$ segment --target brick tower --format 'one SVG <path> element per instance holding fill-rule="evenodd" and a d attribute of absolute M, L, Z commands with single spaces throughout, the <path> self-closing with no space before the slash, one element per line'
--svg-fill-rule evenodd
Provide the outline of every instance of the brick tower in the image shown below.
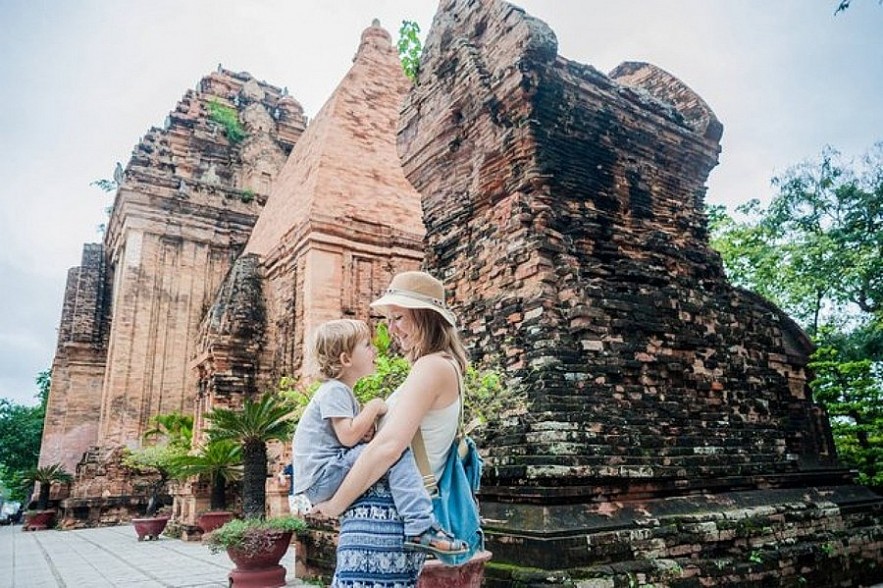
<path fill-rule="evenodd" d="M 422 194 L 427 237 L 426 267 L 446 278 L 474 360 L 504 372 L 509 408 L 483 431 L 482 443 L 488 454 L 481 504 L 492 553 L 491 586 L 533 586 L 594 578 L 603 587 L 634 581 L 659 585 L 704 585 L 803 580 L 812 585 L 871 581 L 882 561 L 878 496 L 852 483 L 849 473 L 837 464 L 826 419 L 811 398 L 806 367 L 812 345 L 798 327 L 772 304 L 728 284 L 719 258 L 709 247 L 703 204 L 706 178 L 718 161 L 722 126 L 706 103 L 676 77 L 648 63 L 623 63 L 608 75 L 558 56 L 556 37 L 546 24 L 501 1 L 447 0 L 441 3 L 425 44 L 418 81 L 404 109 L 398 138 L 406 176 Z"/>

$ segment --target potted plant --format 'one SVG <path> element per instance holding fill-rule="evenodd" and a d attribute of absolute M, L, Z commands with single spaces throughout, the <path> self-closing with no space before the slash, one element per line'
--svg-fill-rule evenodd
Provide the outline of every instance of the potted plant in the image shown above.
<path fill-rule="evenodd" d="M 208 476 L 211 484 L 210 510 L 199 515 L 197 522 L 204 534 L 210 532 L 234 518 L 232 512 L 226 510 L 226 486 L 228 482 L 240 479 L 242 475 L 242 447 L 232 440 L 211 440 L 196 453 L 182 456 L 175 465 L 178 474 L 182 476 Z"/>
<path fill-rule="evenodd" d="M 211 533 L 207 540 L 210 546 L 226 548 L 229 556 L 236 566 L 229 576 L 231 586 L 240 587 L 258 586 L 272 587 L 285 585 L 285 568 L 278 563 L 288 549 L 294 531 L 304 528 L 304 521 L 288 516 L 265 519 L 267 466 L 267 443 L 272 440 L 288 440 L 292 432 L 292 406 L 281 397 L 273 394 L 264 394 L 258 399 L 246 398 L 240 410 L 217 408 L 205 415 L 209 425 L 206 432 L 212 441 L 233 441 L 241 446 L 243 460 L 242 493 L 244 520 L 233 520 Z"/>
<path fill-rule="evenodd" d="M 28 486 L 39 484 L 39 491 L 37 505 L 37 509 L 26 513 L 25 531 L 38 530 L 44 530 L 51 526 L 56 513 L 55 509 L 48 509 L 51 487 L 54 482 L 69 484 L 74 479 L 59 463 L 47 466 L 33 468 L 25 472 L 21 481 Z"/>
<path fill-rule="evenodd" d="M 144 433 L 145 441 L 159 435 L 163 438 L 158 444 L 145 446 L 138 449 L 129 451 L 123 461 L 126 466 L 143 475 L 151 476 L 152 480 L 147 484 L 148 494 L 148 502 L 144 517 L 131 519 L 139 540 L 156 540 L 165 528 L 170 516 L 158 514 L 162 497 L 167 491 L 168 481 L 178 476 L 176 464 L 186 453 L 189 448 L 192 435 L 192 418 L 178 413 L 153 416 L 154 428 Z"/>
<path fill-rule="evenodd" d="M 266 519 L 255 518 L 231 521 L 206 536 L 205 542 L 214 553 L 225 549 L 236 567 L 229 575 L 231 586 L 240 587 L 272 587 L 285 585 L 285 568 L 278 564 L 290 545 L 293 534 L 306 528 L 305 522 L 301 519 L 288 515 Z"/>

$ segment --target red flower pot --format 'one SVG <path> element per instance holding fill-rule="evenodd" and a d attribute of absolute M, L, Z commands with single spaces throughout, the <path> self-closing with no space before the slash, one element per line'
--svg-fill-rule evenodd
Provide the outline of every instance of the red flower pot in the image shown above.
<path fill-rule="evenodd" d="M 477 553 L 468 561 L 464 564 L 459 566 L 446 566 L 437 560 L 427 560 L 418 579 L 417 588 L 480 588 L 482 583 L 485 563 L 491 559 L 492 553 L 487 551 L 482 551 Z"/>
<path fill-rule="evenodd" d="M 138 537 L 138 541 L 146 540 L 157 540 L 159 536 L 163 531 L 170 517 L 168 516 L 131 519 Z"/>
<path fill-rule="evenodd" d="M 52 526 L 56 512 L 54 509 L 46 510 L 32 511 L 25 513 L 25 523 L 23 529 L 25 531 L 29 531 L 44 530 Z"/>
<path fill-rule="evenodd" d="M 210 511 L 200 515 L 197 520 L 197 524 L 204 533 L 208 533 L 220 527 L 233 518 L 233 513 L 228 511 Z"/>
<path fill-rule="evenodd" d="M 227 548 L 228 555 L 237 567 L 229 573 L 230 585 L 237 588 L 273 588 L 285 586 L 286 569 L 278 563 L 289 548 L 293 532 L 272 532 L 267 534 L 268 544 L 267 548 L 256 553 L 246 553 L 234 547 Z"/>

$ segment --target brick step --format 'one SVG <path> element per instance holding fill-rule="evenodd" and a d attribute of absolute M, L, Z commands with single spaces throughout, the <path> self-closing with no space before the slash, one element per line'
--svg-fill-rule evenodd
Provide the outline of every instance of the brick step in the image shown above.
<path fill-rule="evenodd" d="M 597 446 L 597 450 L 590 453 L 585 451 L 583 446 L 575 445 L 567 447 L 559 443 L 552 445 L 532 445 L 526 448 L 520 447 L 517 453 L 513 452 L 502 455 L 493 455 L 496 463 L 505 458 L 516 459 L 523 462 L 529 460 L 535 463 L 553 460 L 567 460 L 587 464 L 621 464 L 626 463 L 651 465 L 660 463 L 663 458 L 675 464 L 730 463 L 758 463 L 793 462 L 797 459 L 790 454 L 776 453 L 721 453 L 669 455 L 663 452 L 646 454 L 612 454 L 607 447 Z M 605 454 L 604 449 L 609 450 Z"/>

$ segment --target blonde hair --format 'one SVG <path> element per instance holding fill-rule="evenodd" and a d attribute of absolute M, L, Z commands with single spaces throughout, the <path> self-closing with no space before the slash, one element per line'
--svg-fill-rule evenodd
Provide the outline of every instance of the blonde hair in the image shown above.
<path fill-rule="evenodd" d="M 339 319 L 325 322 L 319 326 L 313 337 L 310 352 L 317 365 L 319 373 L 321 379 L 334 379 L 340 377 L 343 369 L 340 358 L 343 353 L 351 355 L 359 342 L 371 338 L 371 330 L 365 321 L 349 319 Z"/>
<path fill-rule="evenodd" d="M 415 308 L 417 309 L 405 309 L 410 313 L 416 328 L 415 337 L 415 342 L 408 355 L 408 359 L 412 361 L 429 354 L 443 352 L 450 354 L 456 361 L 460 368 L 461 374 L 465 374 L 468 360 L 466 351 L 456 328 L 448 323 L 439 313 L 429 309 Z"/>

